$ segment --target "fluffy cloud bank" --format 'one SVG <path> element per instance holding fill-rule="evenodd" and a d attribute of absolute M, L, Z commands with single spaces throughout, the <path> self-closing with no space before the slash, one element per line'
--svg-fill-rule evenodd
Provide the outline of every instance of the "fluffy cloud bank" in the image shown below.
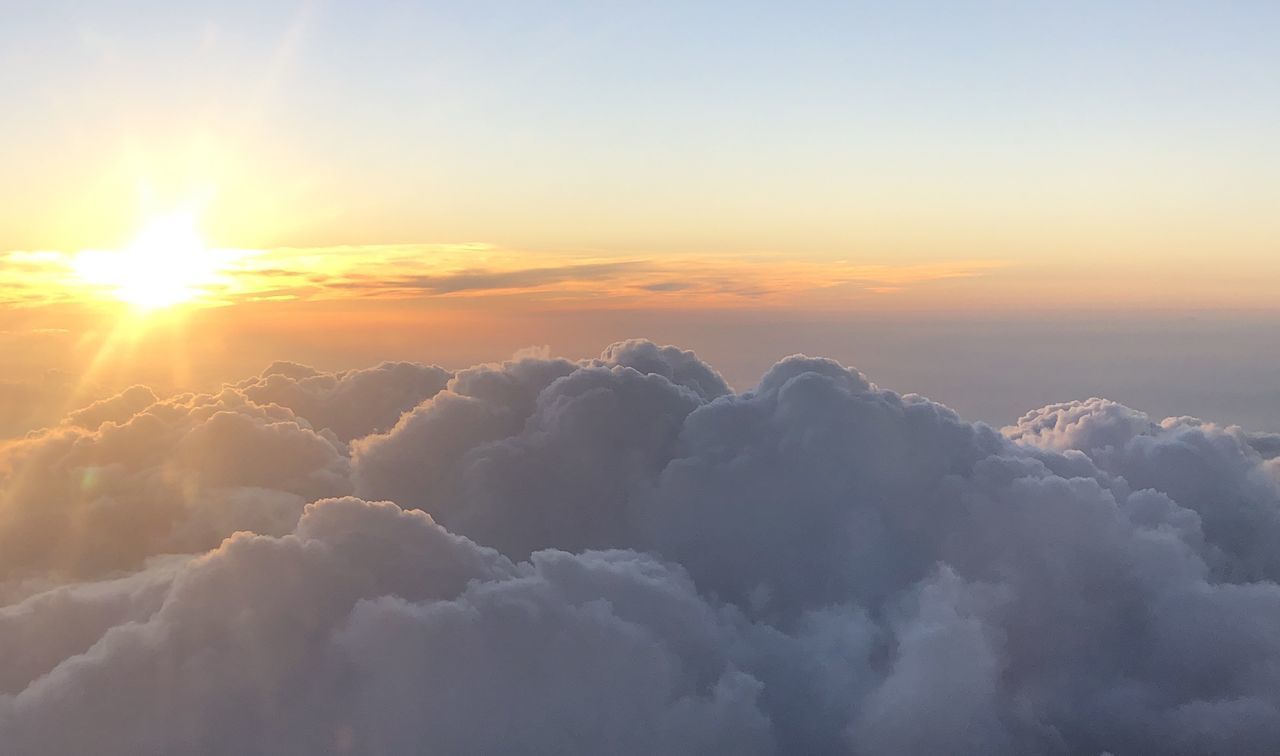
<path fill-rule="evenodd" d="M 692 353 L 638 341 L 613 345 L 594 361 L 530 357 L 455 372 L 403 363 L 332 375 L 284 362 L 216 394 L 159 398 L 141 387 L 70 415 L 63 424 L 0 449 L 0 567 L 8 603 L 1 616 L 0 690 L 0 739 L 12 753 L 1034 753 L 1273 753 L 1280 749 L 1280 473 L 1274 439 L 1181 417 L 1160 421 L 1098 398 L 1037 409 L 1002 431 L 964 421 L 942 405 L 882 389 L 832 361 L 795 356 L 776 364 L 753 390 L 738 394 Z"/>

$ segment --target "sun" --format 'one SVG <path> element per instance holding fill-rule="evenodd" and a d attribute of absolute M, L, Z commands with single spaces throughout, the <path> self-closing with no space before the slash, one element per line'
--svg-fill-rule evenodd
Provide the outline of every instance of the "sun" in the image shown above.
<path fill-rule="evenodd" d="M 183 212 L 151 219 L 126 248 L 113 251 L 86 251 L 77 256 L 73 264 L 76 275 L 84 282 L 105 288 L 116 298 L 140 310 L 147 311 L 169 307 L 199 298 L 219 277 L 217 260 L 201 238 L 194 216 Z"/>

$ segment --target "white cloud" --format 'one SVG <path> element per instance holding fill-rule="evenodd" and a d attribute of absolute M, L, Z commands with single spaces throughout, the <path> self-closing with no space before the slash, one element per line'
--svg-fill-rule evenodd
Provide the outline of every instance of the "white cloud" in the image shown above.
<path fill-rule="evenodd" d="M 21 595 L 34 586 L 64 577 L 99 577 L 139 567 L 149 555 L 206 550 L 237 529 L 250 529 L 264 533 L 288 533 L 308 500 L 350 492 L 349 463 L 335 442 L 313 431 L 307 422 L 281 406 L 255 404 L 231 388 L 214 395 L 187 395 L 156 402 L 148 390 L 136 388 L 71 415 L 67 424 L 0 446 L 0 594 Z"/>
<path fill-rule="evenodd" d="M 98 427 L 62 426 L 5 449 L 1 563 L 13 603 L 0 611 L 0 642 L 22 651 L 0 657 L 0 734 L 16 753 L 208 752 L 1015 753 L 1276 752 L 1280 733 L 1280 478 L 1266 438 L 1181 417 L 1161 422 L 1101 399 L 1044 407 L 1001 433 L 920 397 L 896 395 L 831 361 L 794 356 L 777 364 L 753 390 L 736 395 L 692 353 L 631 341 L 580 363 L 537 355 L 456 372 L 402 364 L 332 375 L 285 363 L 219 394 L 147 401 L 141 389 L 80 414 Z M 330 498 L 301 511 L 302 501 L 354 491 L 368 499 Z M 159 553 L 204 551 L 198 559 L 157 561 Z"/>
<path fill-rule="evenodd" d="M 442 368 L 402 362 L 386 362 L 371 368 L 326 374 L 295 363 L 278 362 L 268 367 L 259 377 L 240 382 L 236 387 L 250 399 L 261 404 L 274 403 L 288 408 L 306 419 L 317 429 L 331 429 L 343 442 L 390 428 L 403 413 L 443 389 L 452 375 Z"/>

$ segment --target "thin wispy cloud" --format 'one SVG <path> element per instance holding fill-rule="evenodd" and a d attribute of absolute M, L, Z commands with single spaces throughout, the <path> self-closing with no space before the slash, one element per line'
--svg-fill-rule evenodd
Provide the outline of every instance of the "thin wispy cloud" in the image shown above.
<path fill-rule="evenodd" d="M 678 255 L 615 257 L 535 254 L 480 244 L 412 245 L 263 250 L 222 250 L 218 278 L 202 284 L 199 299 L 206 304 L 224 305 L 244 301 L 362 298 L 449 298 L 518 297 L 564 303 L 590 301 L 593 306 L 642 304 L 647 307 L 763 305 L 789 303 L 816 296 L 835 306 L 843 297 L 893 294 L 940 281 L 986 277 L 1006 266 L 1000 260 L 967 260 L 945 263 L 888 265 L 777 256 L 733 257 Z M 11 252 L 4 255 L 0 283 L 7 305 L 30 305 L 77 301 L 110 293 L 102 286 L 76 278 L 76 255 L 58 252 Z"/>

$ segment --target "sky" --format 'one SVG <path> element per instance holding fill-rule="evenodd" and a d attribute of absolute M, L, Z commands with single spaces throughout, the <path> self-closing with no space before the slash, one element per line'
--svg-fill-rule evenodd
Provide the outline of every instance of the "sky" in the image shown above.
<path fill-rule="evenodd" d="M 385 357 L 465 365 L 535 345 L 582 357 L 617 339 L 648 335 L 709 350 L 747 388 L 793 343 L 899 379 L 991 422 L 1007 422 L 1056 389 L 1071 397 L 1135 387 L 1135 400 L 1165 408 L 1160 392 L 1183 376 L 1133 354 L 1148 333 L 1163 345 L 1201 338 L 1183 324 L 1213 322 L 1211 342 L 1228 353 L 1218 395 L 1197 378 L 1168 401 L 1236 423 L 1259 415 L 1258 407 L 1222 397 L 1266 395 L 1280 368 L 1256 351 L 1274 319 L 1280 264 L 1280 159 L 1273 145 L 1280 109 L 1279 12 L 1273 3 L 741 3 L 104 2 L 8 3 L 0 36 L 0 89 L 12 104 L 0 128 L 0 319 L 0 331 L 20 352 L 2 363 L 12 383 L 32 383 L 52 369 L 107 391 L 138 380 L 207 387 L 249 371 L 252 360 L 283 354 L 335 369 Z M 901 355 L 937 349 L 939 340 L 961 352 L 993 343 L 1023 389 L 1009 393 L 957 388 L 952 369 Z M 125 262 L 115 254 L 177 216 L 204 257 L 193 272 L 163 245 Z M 1049 373 L 1027 354 L 1079 350 L 1072 334 L 1092 322 L 1109 322 L 1079 359 Z M 121 281 L 154 278 L 159 270 L 141 318 Z M 162 358 L 174 340 L 203 344 L 180 369 Z M 1280 410 L 1263 410 L 1259 423 L 1280 429 Z M 761 323 L 779 339 L 761 343 Z"/>
<path fill-rule="evenodd" d="M 298 247 L 403 243 L 483 243 L 546 254 L 763 254 L 890 265 L 999 259 L 1039 283 L 1051 278 L 1082 285 L 1101 267 L 1113 274 L 1149 273 L 1126 296 L 1110 288 L 1090 301 L 1152 304 L 1157 290 L 1215 306 L 1267 306 L 1256 277 L 1275 273 L 1279 159 L 1272 146 L 1280 105 L 1274 37 L 1280 14 L 1272 3 L 963 3 L 612 3 L 156 3 L 109 0 L 99 3 L 15 3 L 5 15 L 2 86 L 11 103 L 0 154 L 15 180 L 6 182 L 0 241 L 8 249 L 75 249 L 126 242 L 152 209 L 199 201 L 203 231 L 218 244 L 235 247 Z"/>
<path fill-rule="evenodd" d="M 0 739 L 6 755 L 530 753 L 814 755 L 1280 754 L 1280 130 L 1280 3 L 1242 2 L 354 2 L 0 1 Z"/>

